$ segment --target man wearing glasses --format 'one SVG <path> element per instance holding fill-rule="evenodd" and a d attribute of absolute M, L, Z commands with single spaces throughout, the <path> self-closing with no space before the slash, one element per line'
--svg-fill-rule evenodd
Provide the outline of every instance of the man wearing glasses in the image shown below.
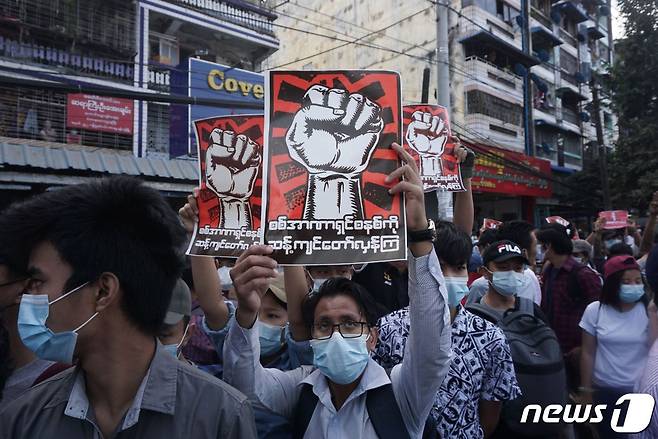
<path fill-rule="evenodd" d="M 314 356 L 313 366 L 305 366 L 286 372 L 262 367 L 259 361 L 258 334 L 254 326 L 261 299 L 276 274 L 276 263 L 270 256 L 272 248 L 264 246 L 253 246 L 240 257 L 231 273 L 238 298 L 236 322 L 230 329 L 224 346 L 225 380 L 246 394 L 253 404 L 290 418 L 294 426 L 294 437 L 319 438 L 392 438 L 421 436 L 435 396 L 447 372 L 451 349 L 449 316 L 444 278 L 432 242 L 432 235 L 425 213 L 422 186 L 414 160 L 395 143 L 393 148 L 406 163 L 387 177 L 391 193 L 405 192 L 407 225 L 409 230 L 409 273 L 410 331 L 403 362 L 392 369 L 390 374 L 370 358 L 378 336 L 372 298 L 363 288 L 351 280 L 335 278 L 328 281 L 304 302 L 304 317 L 312 338 L 311 342 Z"/>

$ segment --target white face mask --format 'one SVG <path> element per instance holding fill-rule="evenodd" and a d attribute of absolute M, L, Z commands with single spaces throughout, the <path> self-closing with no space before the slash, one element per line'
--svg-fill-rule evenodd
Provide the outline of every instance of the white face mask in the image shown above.
<path fill-rule="evenodd" d="M 325 278 L 315 278 L 317 279 L 313 279 L 313 292 L 317 292 L 327 279 Z"/>

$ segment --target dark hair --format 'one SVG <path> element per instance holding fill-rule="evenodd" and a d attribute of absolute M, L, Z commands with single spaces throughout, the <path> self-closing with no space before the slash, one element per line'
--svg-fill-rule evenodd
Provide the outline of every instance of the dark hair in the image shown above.
<path fill-rule="evenodd" d="M 451 266 L 455 267 L 465 265 L 469 262 L 472 253 L 473 245 L 471 239 L 468 234 L 458 228 L 451 222 L 440 220 L 435 224 L 436 230 L 436 236 L 433 243 L 437 255 L 440 260 Z"/>
<path fill-rule="evenodd" d="M 2 395 L 6 380 L 9 378 L 13 370 L 13 365 L 11 357 L 9 338 L 8 332 L 4 326 L 4 325 L 0 316 L 0 399 L 2 399 Z"/>
<path fill-rule="evenodd" d="M 302 306 L 303 310 L 304 321 L 308 328 L 312 328 L 314 323 L 315 310 L 320 300 L 324 298 L 342 295 L 350 297 L 355 301 L 363 314 L 369 326 L 376 326 L 378 311 L 378 307 L 374 299 L 364 287 L 353 281 L 342 277 L 333 277 L 324 282 L 318 291 L 307 296 Z"/>
<path fill-rule="evenodd" d="M 495 229 L 485 229 L 480 235 L 478 242 L 478 246 L 485 248 L 498 240 L 497 233 Z"/>
<path fill-rule="evenodd" d="M 187 262 L 185 267 L 182 271 L 181 278 L 188 286 L 190 290 L 194 290 L 194 280 L 190 264 Z"/>
<path fill-rule="evenodd" d="M 619 294 L 621 288 L 623 275 L 627 269 L 616 273 L 612 274 L 605 279 L 602 289 L 600 299 L 601 304 L 611 305 L 615 306 L 620 304 L 621 302 Z M 645 293 L 641 300 L 647 307 L 648 304 L 648 299 Z M 634 271 L 636 268 L 632 268 Z"/>
<path fill-rule="evenodd" d="M 624 243 L 617 243 L 610 247 L 608 251 L 608 256 L 610 257 L 617 256 L 621 255 L 634 256 L 634 254 L 632 248 L 628 245 Z"/>
<path fill-rule="evenodd" d="M 562 225 L 555 223 L 543 224 L 541 228 L 536 234 L 537 241 L 543 244 L 550 244 L 554 252 L 559 255 L 571 255 L 573 251 L 573 243 L 567 233 L 567 229 Z"/>
<path fill-rule="evenodd" d="M 8 270 L 10 275 L 16 277 L 21 277 L 26 275 L 26 268 L 27 262 L 25 256 L 21 257 L 20 252 L 16 253 L 13 255 L 6 249 L 8 248 L 0 249 L 0 265 L 4 265 Z"/>
<path fill-rule="evenodd" d="M 497 230 L 497 240 L 509 240 L 519 245 L 523 249 L 529 251 L 532 244 L 532 237 L 531 233 L 534 229 L 534 226 L 527 222 L 519 220 L 514 220 L 502 223 Z"/>
<path fill-rule="evenodd" d="M 166 314 L 175 282 L 179 278 L 183 266 L 182 249 L 185 239 L 185 232 L 175 212 L 157 191 L 144 185 L 140 180 L 128 177 L 112 177 L 50 191 L 9 207 L 0 217 L 1 247 L 6 244 L 11 251 L 21 252 L 25 260 L 36 244 L 50 242 L 60 255 L 72 268 L 73 273 L 65 288 L 70 289 L 85 282 L 94 281 L 104 272 L 110 272 L 118 277 L 122 293 L 121 308 L 131 322 L 145 333 L 157 335 Z"/>

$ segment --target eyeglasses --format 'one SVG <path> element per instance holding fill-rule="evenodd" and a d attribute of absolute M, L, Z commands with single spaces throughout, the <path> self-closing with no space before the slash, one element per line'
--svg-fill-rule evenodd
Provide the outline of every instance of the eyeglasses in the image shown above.
<path fill-rule="evenodd" d="M 349 321 L 338 324 L 333 324 L 326 322 L 319 323 L 313 325 L 312 334 L 313 339 L 319 340 L 330 339 L 332 336 L 336 327 L 343 338 L 357 338 L 364 334 L 364 329 L 369 327 L 367 322 L 357 322 Z"/>

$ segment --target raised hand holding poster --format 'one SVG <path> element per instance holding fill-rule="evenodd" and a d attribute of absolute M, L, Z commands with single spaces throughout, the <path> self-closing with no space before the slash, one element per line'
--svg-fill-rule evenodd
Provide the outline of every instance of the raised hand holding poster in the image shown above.
<path fill-rule="evenodd" d="M 437 105 L 424 105 L 407 105 L 403 107 L 404 138 L 405 146 L 417 160 L 425 192 L 435 190 L 456 192 L 465 191 L 461 176 L 459 164 L 454 153 L 454 144 L 451 140 L 451 132 L 447 108 Z"/>
<path fill-rule="evenodd" d="M 194 231 L 187 253 L 191 255 L 200 255 L 220 257 L 237 257 L 252 244 L 260 242 L 260 228 L 262 173 L 264 119 L 262 115 L 231 115 L 199 120 L 194 122 L 198 148 L 200 176 L 200 190 L 198 199 L 199 219 Z"/>
<path fill-rule="evenodd" d="M 267 126 L 263 223 L 265 228 L 264 241 L 275 249 L 274 257 L 280 264 L 345 264 L 406 259 L 406 232 L 402 196 L 387 193 L 390 186 L 383 181 L 398 165 L 398 156 L 389 146 L 401 140 L 401 103 L 399 74 L 387 71 L 353 71 L 271 71 L 266 79 L 266 110 Z"/>

